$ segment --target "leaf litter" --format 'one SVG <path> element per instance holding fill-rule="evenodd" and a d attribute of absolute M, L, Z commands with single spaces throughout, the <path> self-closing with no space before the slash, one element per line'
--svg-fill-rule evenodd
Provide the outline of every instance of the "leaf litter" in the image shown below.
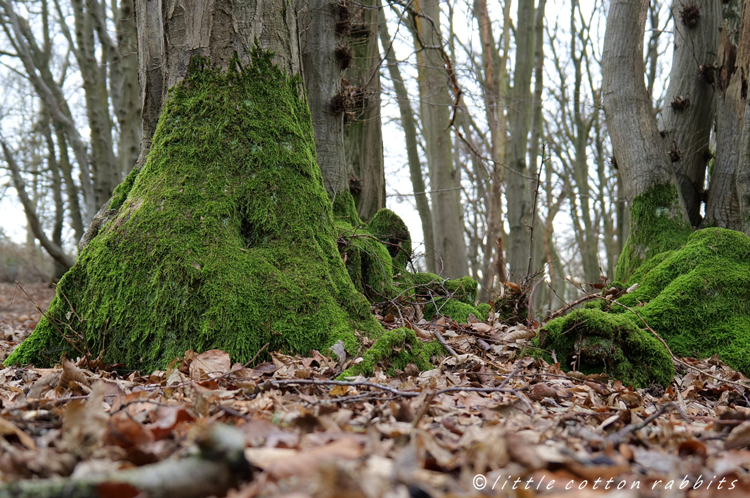
<path fill-rule="evenodd" d="M 441 336 L 452 352 L 434 360 L 435 369 L 420 372 L 413 364 L 400 371 L 383 362 L 370 378 L 336 379 L 345 366 L 327 351 L 312 351 L 308 358 L 272 352 L 270 362 L 235 365 L 224 351 L 187 352 L 166 371 L 124 375 L 95 363 L 64 358 L 58 368 L 11 367 L 0 370 L 0 497 L 62 496 L 141 497 L 225 496 L 235 498 L 283 496 L 299 498 L 418 498 L 454 496 L 561 496 L 674 497 L 750 496 L 750 414 L 747 379 L 715 358 L 683 360 L 709 375 L 679 366 L 673 384 L 636 390 L 600 375 L 582 375 L 525 355 L 535 331 L 519 323 L 511 328 L 493 320 L 461 324 L 443 317 L 427 322 L 392 317 L 384 327 L 410 326 L 423 341 Z M 5 358 L 22 337 L 7 333 L 0 354 Z"/>

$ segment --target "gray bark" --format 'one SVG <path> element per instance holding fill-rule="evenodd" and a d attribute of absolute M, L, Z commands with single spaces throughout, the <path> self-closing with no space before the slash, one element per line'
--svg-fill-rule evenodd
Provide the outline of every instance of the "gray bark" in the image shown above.
<path fill-rule="evenodd" d="M 625 185 L 627 197 L 629 201 L 656 185 L 675 183 L 674 172 L 661 141 L 644 81 L 643 38 L 648 0 L 612 0 L 608 14 L 602 61 L 603 85 L 603 101 L 609 134 L 612 142 L 613 152 Z"/>
<path fill-rule="evenodd" d="M 718 61 L 715 80 L 716 92 L 716 153 L 713 167 L 710 173 L 704 226 L 715 226 L 741 231 L 746 220 L 741 211 L 736 180 L 740 163 L 741 138 L 743 131 L 744 114 L 750 64 L 750 13 L 744 2 L 731 1 L 727 5 L 727 19 L 721 29 L 719 36 Z M 742 20 L 730 15 L 731 10 L 739 9 L 742 4 Z"/>
<path fill-rule="evenodd" d="M 381 114 L 380 54 L 378 46 L 378 2 L 373 0 L 364 0 L 355 20 L 360 26 L 365 26 L 367 30 L 354 32 L 346 41 L 353 53 L 353 59 L 350 67 L 344 71 L 345 79 L 360 90 L 364 98 L 357 102 L 353 110 L 353 119 L 345 128 L 345 154 L 347 166 L 358 182 L 352 191 L 359 216 L 364 220 L 370 220 L 378 210 L 386 206 L 386 187 L 384 167 Z"/>
<path fill-rule="evenodd" d="M 710 67 L 717 58 L 717 30 L 721 23 L 721 0 L 705 0 L 692 4 L 700 6 L 700 16 L 695 25 L 686 26 L 681 19 L 680 11 L 688 4 L 675 0 L 672 8 L 675 19 L 674 49 L 668 90 L 666 96 L 666 105 L 662 112 L 662 133 L 664 137 L 663 149 L 680 151 L 672 156 L 674 170 L 690 221 L 693 226 L 700 226 L 701 219 L 700 210 L 706 167 L 710 158 L 709 141 L 715 106 L 713 87 L 699 72 L 695 65 Z"/>
<path fill-rule="evenodd" d="M 341 75 L 341 67 L 335 56 L 336 45 L 340 42 L 334 26 L 341 20 L 338 2 L 333 0 L 302 0 L 299 7 L 301 56 L 305 87 L 313 123 L 318 164 L 323 176 L 325 187 L 332 199 L 349 188 L 349 177 L 344 150 L 344 120 L 346 114 L 352 112 L 350 96 L 342 86 Z"/>
<path fill-rule="evenodd" d="M 534 57 L 534 16 L 535 12 L 533 0 L 519 0 L 518 7 L 516 32 L 516 57 L 511 98 L 512 105 L 508 112 L 510 139 L 508 151 L 508 168 L 510 172 L 507 179 L 508 219 L 510 228 L 508 250 L 508 256 L 511 278 L 517 281 L 526 275 L 530 256 L 529 251 L 530 234 L 529 229 L 532 223 L 532 194 L 529 189 L 529 169 L 526 158 L 527 154 L 530 114 L 531 90 L 530 88 Z"/>
<path fill-rule="evenodd" d="M 404 133 L 410 176 L 418 213 L 420 217 L 424 240 L 424 249 L 427 271 L 436 273 L 436 263 L 431 211 L 426 191 L 418 149 L 418 137 L 415 119 L 406 88 L 394 52 L 382 9 L 379 7 L 379 32 L 387 66 L 394 89 L 399 107 L 402 128 Z"/>
<path fill-rule="evenodd" d="M 94 184 L 95 204 L 97 208 L 108 200 L 120 180 L 120 172 L 114 157 L 112 134 L 112 122 L 109 110 L 109 97 L 106 84 L 106 65 L 100 65 L 96 57 L 96 48 L 94 32 L 96 20 L 101 14 L 92 5 L 84 6 L 83 0 L 72 0 L 75 23 L 76 50 L 74 50 L 83 81 L 86 109 L 90 129 L 92 170 Z"/>
<path fill-rule="evenodd" d="M 422 119 L 430 177 L 433 231 L 435 242 L 435 252 L 438 259 L 437 266 L 446 278 L 457 278 L 468 274 L 468 261 L 463 226 L 460 186 L 460 171 L 454 167 L 451 134 L 451 111 L 454 104 L 448 87 L 449 75 L 446 69 L 447 58 L 442 46 L 442 38 L 440 30 L 440 6 L 438 0 L 427 0 L 415 5 L 419 10 L 415 11 L 413 32 L 417 54 Z"/>

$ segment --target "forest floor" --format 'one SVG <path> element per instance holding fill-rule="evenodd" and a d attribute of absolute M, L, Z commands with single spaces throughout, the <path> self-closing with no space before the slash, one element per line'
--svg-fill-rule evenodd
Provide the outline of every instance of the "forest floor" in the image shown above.
<path fill-rule="evenodd" d="M 454 351 L 424 373 L 410 366 L 387 375 L 387 364 L 370 378 L 333 381 L 346 365 L 338 364 L 327 351 L 314 352 L 307 358 L 273 353 L 271 362 L 236 365 L 224 351 L 188 352 L 167 371 L 121 376 L 92 360 L 64 361 L 58 368 L 15 367 L 0 369 L 0 496 L 71 496 L 71 485 L 90 487 L 75 496 L 126 497 L 184 497 L 195 496 L 329 498 L 484 496 L 750 497 L 750 421 L 749 380 L 715 359 L 685 361 L 703 372 L 678 366 L 678 375 L 666 390 L 658 386 L 635 390 L 604 377 L 562 372 L 561 368 L 524 356 L 529 333 L 524 326 L 509 327 L 495 322 L 458 324 L 444 318 L 410 325 L 425 339 L 438 331 Z M 40 312 L 16 286 L 0 285 L 0 357 L 5 358 L 38 321 Z M 24 286 L 24 291 L 44 310 L 53 296 L 53 290 L 42 284 Z M 382 321 L 388 329 L 403 325 L 389 316 Z"/>

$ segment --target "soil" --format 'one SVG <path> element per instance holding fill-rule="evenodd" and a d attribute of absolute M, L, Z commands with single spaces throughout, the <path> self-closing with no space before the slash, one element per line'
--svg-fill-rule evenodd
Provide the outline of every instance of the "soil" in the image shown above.
<path fill-rule="evenodd" d="M 46 310 L 55 295 L 55 289 L 46 283 L 36 283 L 19 285 L 7 283 L 0 283 L 0 339 L 3 343 L 0 353 L 0 361 L 3 361 L 14 345 L 19 343 L 33 331 L 42 316 L 41 312 L 36 309 L 35 304 L 42 310 Z"/>

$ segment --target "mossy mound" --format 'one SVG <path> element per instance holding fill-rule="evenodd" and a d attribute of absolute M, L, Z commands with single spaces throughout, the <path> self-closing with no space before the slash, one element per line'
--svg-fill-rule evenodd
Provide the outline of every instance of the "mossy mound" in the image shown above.
<path fill-rule="evenodd" d="M 692 233 L 683 247 L 655 255 L 635 271 L 629 284 L 639 282 L 639 288 L 617 300 L 638 314 L 614 303 L 599 302 L 593 307 L 549 322 L 544 328 L 551 333 L 544 340 L 544 349 L 554 348 L 561 362 L 579 351 L 578 341 L 588 334 L 597 335 L 597 331 L 628 330 L 633 336 L 636 329 L 646 338 L 642 319 L 665 340 L 675 355 L 702 358 L 718 355 L 723 361 L 746 375 L 750 375 L 750 237 L 740 232 L 717 228 L 709 228 Z M 632 373 L 624 372 L 625 364 L 616 371 L 610 370 L 615 377 L 623 379 L 639 379 L 637 370 L 642 368 L 642 351 L 628 349 L 625 344 L 619 347 L 632 367 Z M 666 353 L 662 345 L 644 339 L 641 344 L 652 344 L 655 348 L 652 355 Z M 579 338 L 575 340 L 556 338 L 563 335 Z M 662 370 L 661 366 L 655 369 L 653 364 L 649 364 L 650 371 Z M 601 365 L 612 365 L 614 361 L 610 360 Z M 648 374 L 656 381 L 655 374 Z"/>
<path fill-rule="evenodd" d="M 343 339 L 350 353 L 358 350 L 357 330 L 375 340 L 384 332 L 371 313 L 368 301 L 355 289 L 337 249 L 332 207 L 317 166 L 310 115 L 298 79 L 288 77 L 272 63 L 270 55 L 257 52 L 248 68 L 233 67 L 224 75 L 194 58 L 188 79 L 172 89 L 155 134 L 147 163 L 116 190 L 110 207 L 117 212 L 80 255 L 75 266 L 61 279 L 56 298 L 34 332 L 5 362 L 50 365 L 66 351 L 75 354 L 73 346 L 62 336 L 84 336 L 89 350 L 97 352 L 104 346 L 104 361 L 147 372 L 164 367 L 187 350 L 224 349 L 238 362 L 248 361 L 267 342 L 268 350 L 305 354 Z"/>
<path fill-rule="evenodd" d="M 642 330 L 626 316 L 619 314 L 609 314 L 597 309 L 581 309 L 548 323 L 537 341 L 538 345 L 548 351 L 555 351 L 557 359 L 565 370 L 573 368 L 586 374 L 604 372 L 628 385 L 644 387 L 654 382 L 667 386 L 674 376 L 674 367 L 669 353 L 655 337 Z"/>
<path fill-rule="evenodd" d="M 380 209 L 367 225 L 368 231 L 376 237 L 384 244 L 392 258 L 393 264 L 398 272 L 403 272 L 407 271 L 407 266 L 411 259 L 412 249 L 411 237 L 408 228 L 400 217 L 388 209 Z"/>
<path fill-rule="evenodd" d="M 486 305 L 480 307 L 476 305 L 478 290 L 478 284 L 471 276 L 466 276 L 459 279 L 448 280 L 431 273 L 406 273 L 401 275 L 396 279 L 398 284 L 413 298 L 424 302 L 423 314 L 425 319 L 430 320 L 437 314 L 447 316 L 460 323 L 466 323 L 471 313 L 480 321 L 486 319 L 490 307 Z"/>
<path fill-rule="evenodd" d="M 750 237 L 740 232 L 718 228 L 707 228 L 693 233 L 682 248 L 661 254 L 635 273 L 631 282 L 639 282 L 639 288 L 619 299 L 621 303 L 636 310 L 647 323 L 664 338 L 675 355 L 690 357 L 709 357 L 718 354 L 724 362 L 746 375 L 750 375 Z M 630 313 L 622 307 L 613 306 L 611 312 Z"/>
<path fill-rule="evenodd" d="M 363 356 L 363 360 L 358 364 L 353 366 L 341 374 L 341 378 L 363 375 L 368 376 L 372 374 L 375 365 L 382 364 L 391 375 L 395 369 L 403 370 L 409 364 L 414 364 L 421 370 L 426 370 L 434 368 L 431 361 L 432 357 L 445 355 L 445 351 L 440 343 L 436 342 L 424 343 L 419 340 L 413 330 L 403 327 L 385 332 L 368 350 Z"/>

